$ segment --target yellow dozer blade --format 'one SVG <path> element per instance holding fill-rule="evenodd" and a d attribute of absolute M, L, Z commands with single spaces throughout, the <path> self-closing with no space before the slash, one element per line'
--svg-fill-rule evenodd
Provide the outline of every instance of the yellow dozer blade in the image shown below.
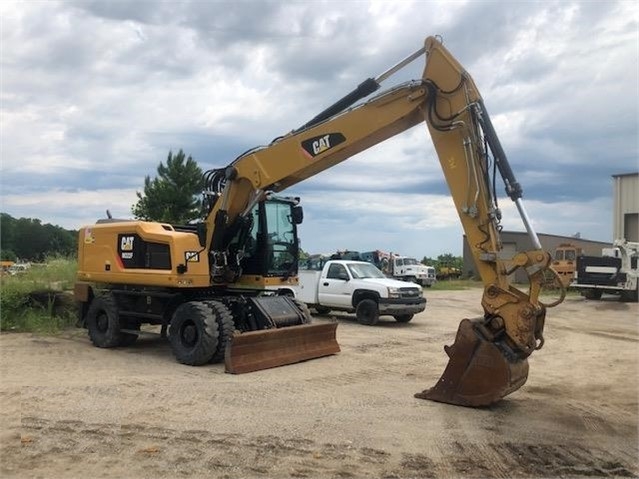
<path fill-rule="evenodd" d="M 431 388 L 415 395 L 417 398 L 470 407 L 487 406 L 492 404 L 518 389 L 526 382 L 529 368 L 527 359 L 510 358 L 495 343 L 485 339 L 475 326 L 481 319 L 470 320 L 465 318 L 459 325 L 454 344 L 444 348 L 449 358 L 448 365 L 438 382 Z"/>
<path fill-rule="evenodd" d="M 338 353 L 340 349 L 336 339 L 337 322 L 318 324 L 307 324 L 234 334 L 225 351 L 225 369 L 226 373 L 240 374 L 294 363 Z"/>

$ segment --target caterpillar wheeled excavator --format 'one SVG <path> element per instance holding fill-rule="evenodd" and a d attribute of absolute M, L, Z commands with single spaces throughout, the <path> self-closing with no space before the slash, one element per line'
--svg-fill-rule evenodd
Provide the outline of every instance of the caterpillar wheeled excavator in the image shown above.
<path fill-rule="evenodd" d="M 75 295 L 80 304 L 80 321 L 88 330 L 91 341 L 98 347 L 112 347 L 134 343 L 142 323 L 161 325 L 179 362 L 195 365 L 224 360 L 227 372 L 243 373 L 338 353 L 335 323 L 312 324 L 305 304 L 279 292 L 297 280 L 297 227 L 303 216 L 298 198 L 277 196 L 280 192 L 418 124 L 427 125 L 484 287 L 482 317 L 462 320 L 452 346 L 444 348 L 450 360 L 438 383 L 415 397 L 464 406 L 488 406 L 521 387 L 528 377 L 528 356 L 542 347 L 546 306 L 539 297 L 552 258 L 542 248 L 524 208 L 521 188 L 514 176 L 473 79 L 435 36 L 427 38 L 423 47 L 377 77 L 369 79 L 301 127 L 273 140 L 270 144 L 247 151 L 224 168 L 205 172 L 206 220 L 198 224 L 182 226 L 150 222 L 107 219 L 79 230 L 79 269 Z M 501 260 L 500 219 L 495 178 L 500 174 L 508 197 L 515 202 L 534 249 Z M 403 83 L 371 96 L 383 81 L 420 56 L 426 59 L 421 79 Z M 530 278 L 527 293 L 510 284 L 507 276 L 522 267 Z"/>

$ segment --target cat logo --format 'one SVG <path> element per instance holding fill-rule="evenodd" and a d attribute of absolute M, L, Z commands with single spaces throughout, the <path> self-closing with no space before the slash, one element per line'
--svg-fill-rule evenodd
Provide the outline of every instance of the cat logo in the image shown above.
<path fill-rule="evenodd" d="M 122 236 L 121 241 L 121 251 L 133 251 L 134 247 L 134 237 L 132 236 Z"/>
<path fill-rule="evenodd" d="M 199 252 L 195 251 L 186 251 L 185 254 L 185 258 L 186 262 L 198 262 L 200 261 L 199 256 Z"/>
<path fill-rule="evenodd" d="M 302 142 L 301 145 L 305 154 L 311 158 L 319 155 L 327 151 L 345 141 L 345 136 L 341 133 L 329 133 L 324 135 L 310 138 Z"/>

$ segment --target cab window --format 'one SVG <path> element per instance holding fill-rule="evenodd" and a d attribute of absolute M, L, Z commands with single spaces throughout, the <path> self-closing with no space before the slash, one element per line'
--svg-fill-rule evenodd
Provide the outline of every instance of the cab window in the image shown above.
<path fill-rule="evenodd" d="M 331 264 L 327 273 L 327 279 L 342 279 L 349 278 L 345 268 L 342 264 Z"/>

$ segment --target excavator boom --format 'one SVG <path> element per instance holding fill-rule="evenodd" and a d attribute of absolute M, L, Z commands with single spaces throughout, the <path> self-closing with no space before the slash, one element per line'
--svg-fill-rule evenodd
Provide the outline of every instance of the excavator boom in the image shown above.
<path fill-rule="evenodd" d="M 416 397 L 466 406 L 485 406 L 493 403 L 521 387 L 526 382 L 528 371 L 527 356 L 543 345 L 543 328 L 547 308 L 538 300 L 544 274 L 549 269 L 550 255 L 543 250 L 522 203 L 522 189 L 515 177 L 473 79 L 436 37 L 429 37 L 422 48 L 377 77 L 365 80 L 357 88 L 299 128 L 273 141 L 270 145 L 252 150 L 236 159 L 223 173 L 225 188 L 218 193 L 222 199 L 211 213 L 215 227 L 209 228 L 209 242 L 223 250 L 225 230 L 232 227 L 250 205 L 249 198 L 257 198 L 266 190 L 280 191 L 323 171 L 418 124 L 426 123 L 485 289 L 482 301 L 483 317 L 461 321 L 453 346 L 445 348 L 450 360 L 440 380 L 431 388 L 420 393 Z M 495 186 L 497 173 L 501 177 L 508 197 L 515 203 L 534 249 L 517 254 L 514 258 L 501 259 L 500 213 Z M 355 104 L 377 90 L 382 82 L 408 63 L 422 56 L 426 59 L 422 78 L 390 88 L 359 104 Z M 526 271 L 530 284 L 528 293 L 522 292 L 511 285 L 507 276 L 520 267 Z"/>

